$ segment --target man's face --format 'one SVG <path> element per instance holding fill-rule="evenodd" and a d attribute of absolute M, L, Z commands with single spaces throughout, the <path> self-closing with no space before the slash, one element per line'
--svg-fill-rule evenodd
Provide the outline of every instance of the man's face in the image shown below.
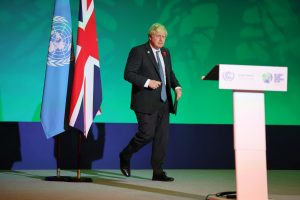
<path fill-rule="evenodd" d="M 159 30 L 154 34 L 150 35 L 149 38 L 150 43 L 152 46 L 153 47 L 157 49 L 162 48 L 164 45 L 166 38 L 166 33 L 163 31 Z"/>

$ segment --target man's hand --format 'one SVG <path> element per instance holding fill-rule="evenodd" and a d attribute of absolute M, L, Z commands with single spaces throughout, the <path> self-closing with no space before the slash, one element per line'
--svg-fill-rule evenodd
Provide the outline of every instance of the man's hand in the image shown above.
<path fill-rule="evenodd" d="M 161 82 L 159 81 L 154 80 L 150 80 L 148 87 L 152 89 L 156 89 L 161 86 Z"/>
<path fill-rule="evenodd" d="M 181 98 L 182 94 L 182 89 L 181 88 L 177 88 L 175 89 L 176 95 L 176 100 L 179 100 Z"/>

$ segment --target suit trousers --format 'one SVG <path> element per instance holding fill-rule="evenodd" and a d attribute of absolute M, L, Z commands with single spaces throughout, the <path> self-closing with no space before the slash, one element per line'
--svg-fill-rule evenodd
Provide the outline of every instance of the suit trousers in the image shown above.
<path fill-rule="evenodd" d="M 138 112 L 135 112 L 137 118 L 138 124 L 138 131 L 121 153 L 124 159 L 129 160 L 133 154 L 138 151 L 144 146 L 152 141 L 151 165 L 153 169 L 154 173 L 158 174 L 163 171 L 163 163 L 165 159 L 167 151 L 168 138 L 169 134 L 169 108 L 168 101 L 164 102 L 166 103 L 162 103 L 161 108 L 155 112 L 151 114 L 142 113 Z"/>

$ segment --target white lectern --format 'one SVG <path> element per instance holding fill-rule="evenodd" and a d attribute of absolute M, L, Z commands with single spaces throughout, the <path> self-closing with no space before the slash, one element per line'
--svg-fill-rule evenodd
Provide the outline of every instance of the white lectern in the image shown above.
<path fill-rule="evenodd" d="M 203 80 L 219 80 L 219 89 L 232 89 L 233 91 L 234 140 L 235 158 L 235 165 L 237 200 L 268 200 L 267 178 L 266 155 L 265 120 L 264 91 L 287 91 L 287 67 L 254 66 L 246 65 L 235 65 L 219 64 L 212 69 L 206 76 L 202 77 Z"/>

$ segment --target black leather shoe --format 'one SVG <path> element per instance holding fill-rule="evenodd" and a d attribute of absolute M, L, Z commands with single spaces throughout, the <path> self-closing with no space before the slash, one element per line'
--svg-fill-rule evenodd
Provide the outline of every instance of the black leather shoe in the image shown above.
<path fill-rule="evenodd" d="M 168 177 L 165 172 L 163 172 L 159 174 L 153 174 L 152 180 L 155 181 L 159 181 L 170 182 L 174 181 L 174 178 L 172 177 Z"/>
<path fill-rule="evenodd" d="M 120 169 L 123 175 L 127 177 L 130 177 L 131 176 L 130 165 L 130 160 L 124 159 L 121 153 L 119 154 L 120 162 Z"/>

